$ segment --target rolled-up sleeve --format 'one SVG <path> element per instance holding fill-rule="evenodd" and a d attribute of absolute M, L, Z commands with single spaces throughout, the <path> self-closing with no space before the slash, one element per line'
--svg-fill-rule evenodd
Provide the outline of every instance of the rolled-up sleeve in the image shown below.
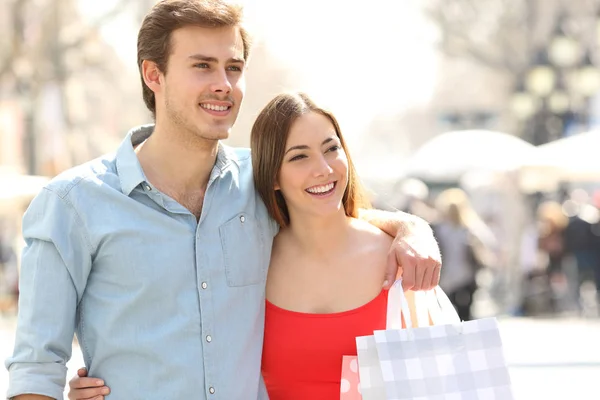
<path fill-rule="evenodd" d="M 91 246 L 82 220 L 68 199 L 48 189 L 44 189 L 32 202 L 23 219 L 23 234 L 26 244 L 21 261 L 19 309 L 14 354 L 5 361 L 9 374 L 9 389 L 7 394 L 9 398 L 21 394 L 38 394 L 62 399 L 66 378 L 66 363 L 71 358 L 72 344 L 76 323 L 77 306 L 85 287 L 91 267 Z"/>

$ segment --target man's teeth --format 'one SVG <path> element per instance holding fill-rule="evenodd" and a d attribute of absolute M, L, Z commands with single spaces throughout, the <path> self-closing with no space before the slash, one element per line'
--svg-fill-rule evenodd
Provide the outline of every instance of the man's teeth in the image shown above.
<path fill-rule="evenodd" d="M 227 106 L 220 106 L 209 104 L 201 104 L 201 107 L 207 109 L 215 111 L 224 111 L 228 110 L 229 107 Z"/>
<path fill-rule="evenodd" d="M 308 192 L 317 194 L 322 193 L 328 192 L 332 190 L 334 186 L 334 183 L 332 183 L 325 185 L 321 186 L 317 186 L 306 189 Z"/>

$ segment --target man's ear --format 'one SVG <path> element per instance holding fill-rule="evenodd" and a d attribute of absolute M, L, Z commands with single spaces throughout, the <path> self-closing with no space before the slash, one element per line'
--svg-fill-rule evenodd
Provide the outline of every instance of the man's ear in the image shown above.
<path fill-rule="evenodd" d="M 141 68 L 142 72 L 142 76 L 145 84 L 147 85 L 149 89 L 153 91 L 155 94 L 160 91 L 161 85 L 161 79 L 162 73 L 155 62 L 148 60 L 143 60 Z"/>

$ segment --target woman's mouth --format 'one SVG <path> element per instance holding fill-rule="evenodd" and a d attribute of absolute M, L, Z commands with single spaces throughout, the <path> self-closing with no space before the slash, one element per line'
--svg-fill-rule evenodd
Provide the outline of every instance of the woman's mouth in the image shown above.
<path fill-rule="evenodd" d="M 330 194 L 335 190 L 336 184 L 338 182 L 330 182 L 330 183 L 322 185 L 318 185 L 305 189 L 305 191 L 312 195 L 317 196 L 326 196 Z"/>

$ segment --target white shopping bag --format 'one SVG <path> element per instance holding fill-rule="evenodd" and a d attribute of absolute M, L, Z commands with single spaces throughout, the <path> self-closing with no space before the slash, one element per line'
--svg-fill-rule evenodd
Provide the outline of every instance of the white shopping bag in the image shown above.
<path fill-rule="evenodd" d="M 446 295 L 439 287 L 431 291 L 415 293 L 415 303 L 419 327 L 413 327 L 408 308 L 400 283 L 396 283 L 390 291 L 388 301 L 388 321 L 386 330 L 375 331 L 373 337 L 357 338 L 358 358 L 362 392 L 365 400 L 396 399 L 456 399 L 513 400 L 509 375 L 504 356 L 496 318 L 461 322 Z M 376 353 L 380 369 L 376 369 L 369 364 Z M 361 363 L 364 359 L 369 370 L 365 381 Z M 404 316 L 406 329 L 402 329 L 400 315 Z M 366 397 L 364 392 L 373 393 L 374 397 Z M 428 326 L 429 319 L 433 322 L 433 326 Z M 376 352 L 371 349 L 374 341 Z M 361 352 L 360 345 L 367 349 Z"/>
<path fill-rule="evenodd" d="M 358 366 L 359 371 L 360 383 L 359 383 L 363 400 L 387 400 L 385 383 L 383 377 L 374 335 L 356 337 Z M 388 299 L 386 329 L 402 329 L 402 315 L 410 316 L 410 311 L 401 286 L 401 281 L 397 281 L 388 292 Z M 417 309 L 417 317 L 419 321 L 419 325 L 428 325 L 428 317 L 427 310 Z M 410 317 L 407 317 L 406 323 L 411 324 Z"/>

